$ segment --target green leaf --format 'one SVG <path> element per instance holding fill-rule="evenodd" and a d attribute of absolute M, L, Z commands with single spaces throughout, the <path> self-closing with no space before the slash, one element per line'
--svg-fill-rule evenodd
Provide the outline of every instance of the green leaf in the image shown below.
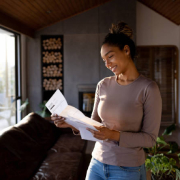
<path fill-rule="evenodd" d="M 156 149 L 159 151 L 165 147 L 167 146 L 165 145 L 163 146 L 161 146 Z M 168 145 L 168 144 L 167 143 L 167 145 Z"/>
<path fill-rule="evenodd" d="M 179 160 L 180 162 L 180 153 L 177 154 Z"/>
<path fill-rule="evenodd" d="M 164 137 L 162 136 L 158 137 L 162 140 L 164 140 Z"/>
<path fill-rule="evenodd" d="M 19 109 L 20 112 L 24 111 L 29 103 L 28 98 L 22 103 L 22 104 Z"/>
<path fill-rule="evenodd" d="M 171 159 L 170 157 L 169 162 L 172 166 L 175 166 L 176 164 L 176 160 L 172 158 Z"/>
<path fill-rule="evenodd" d="M 170 150 L 165 154 L 173 154 L 172 150 Z"/>
<path fill-rule="evenodd" d="M 43 111 L 36 111 L 37 114 L 44 118 L 44 117 L 48 117 L 49 115 L 47 112 Z"/>
<path fill-rule="evenodd" d="M 162 137 L 157 137 L 156 142 L 159 144 L 167 145 L 167 144 Z"/>
<path fill-rule="evenodd" d="M 39 104 L 39 107 L 43 109 L 43 108 L 47 106 L 44 105 L 48 102 L 47 101 L 43 101 L 43 102 Z"/>
<path fill-rule="evenodd" d="M 170 145 L 170 151 L 166 153 L 168 154 L 171 154 L 177 152 L 178 150 L 178 144 L 175 142 L 171 142 L 169 143 Z"/>
<path fill-rule="evenodd" d="M 162 135 L 172 135 L 172 130 L 173 132 L 176 128 L 175 124 L 172 124 L 172 125 L 166 128 Z"/>
<path fill-rule="evenodd" d="M 166 164 L 170 161 L 169 160 L 168 157 L 164 156 L 161 158 L 163 163 Z"/>
<path fill-rule="evenodd" d="M 180 180 L 180 172 L 177 168 L 176 171 L 176 180 Z"/>

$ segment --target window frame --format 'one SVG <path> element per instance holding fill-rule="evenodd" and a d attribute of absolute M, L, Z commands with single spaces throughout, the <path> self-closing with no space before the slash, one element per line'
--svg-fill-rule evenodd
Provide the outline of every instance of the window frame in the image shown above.
<path fill-rule="evenodd" d="M 13 34 L 15 38 L 15 90 L 16 92 L 14 101 L 15 99 L 16 103 L 16 122 L 14 123 L 18 123 L 21 119 L 21 112 L 18 111 L 18 109 L 19 109 L 21 105 L 22 96 L 22 92 L 21 75 L 22 75 L 21 70 L 21 35 L 18 33 L 14 31 L 8 29 L 2 26 L 0 26 L 0 30 L 1 29 L 8 32 Z"/>

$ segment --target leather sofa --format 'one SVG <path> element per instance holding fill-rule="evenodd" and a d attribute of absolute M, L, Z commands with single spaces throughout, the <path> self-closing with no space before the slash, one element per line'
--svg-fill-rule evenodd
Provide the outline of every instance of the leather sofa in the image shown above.
<path fill-rule="evenodd" d="M 84 153 L 86 146 L 86 141 L 82 140 L 79 136 L 73 136 L 71 129 L 61 129 L 56 127 L 52 122 L 45 119 L 34 113 L 30 113 L 17 124 L 8 128 L 7 128 L 0 132 L 0 180 L 64 180 L 79 180 L 81 173 L 80 171 L 83 166 L 83 161 Z"/>

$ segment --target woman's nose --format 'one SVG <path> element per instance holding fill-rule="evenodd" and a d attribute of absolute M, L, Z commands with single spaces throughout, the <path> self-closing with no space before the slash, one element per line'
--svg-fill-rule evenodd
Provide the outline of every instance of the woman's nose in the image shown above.
<path fill-rule="evenodd" d="M 108 61 L 106 61 L 105 64 L 106 67 L 109 68 L 111 67 L 111 63 Z"/>

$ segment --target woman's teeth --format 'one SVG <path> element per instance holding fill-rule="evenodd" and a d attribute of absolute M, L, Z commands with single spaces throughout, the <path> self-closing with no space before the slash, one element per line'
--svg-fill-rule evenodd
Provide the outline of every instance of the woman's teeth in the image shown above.
<path fill-rule="evenodd" d="M 116 68 L 116 66 L 114 66 L 114 67 L 110 69 L 114 72 Z"/>

